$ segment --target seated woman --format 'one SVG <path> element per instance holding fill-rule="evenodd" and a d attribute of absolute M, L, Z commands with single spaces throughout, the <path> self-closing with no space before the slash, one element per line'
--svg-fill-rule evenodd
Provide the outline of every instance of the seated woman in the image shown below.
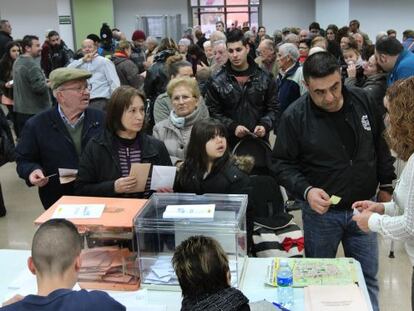
<path fill-rule="evenodd" d="M 145 112 L 144 107 L 145 97 L 141 92 L 129 86 L 121 86 L 114 91 L 107 107 L 106 122 L 106 130 L 101 134 L 91 139 L 83 152 L 80 160 L 78 174 L 75 186 L 75 193 L 79 195 L 92 196 L 128 197 L 148 198 L 150 194 L 149 188 L 150 182 L 149 178 L 144 192 L 137 193 L 134 189 L 137 183 L 136 177 L 129 176 L 132 163 L 150 163 L 154 165 L 171 166 L 171 161 L 164 143 L 150 136 L 146 135 L 143 131 Z"/>
<path fill-rule="evenodd" d="M 192 67 L 191 63 L 183 59 L 181 55 L 175 55 L 168 58 L 166 62 L 166 71 L 169 78 L 171 80 L 175 78 L 187 77 L 194 78 Z M 167 92 L 166 92 L 159 95 L 156 99 L 154 105 L 154 118 L 155 124 L 169 118 L 172 108 L 172 104 L 169 96 Z M 202 108 L 204 116 L 208 117 L 208 110 L 206 106 L 202 97 L 200 97 L 200 108 Z"/>
<path fill-rule="evenodd" d="M 249 157 L 238 158 L 237 164 L 236 159 L 231 157 L 227 144 L 225 126 L 217 120 L 213 119 L 207 119 L 196 123 L 192 129 L 185 159 L 178 173 L 174 187 L 174 192 L 186 192 L 200 194 L 209 193 L 242 194 L 249 192 L 249 177 L 247 173 L 253 167 L 253 160 Z"/>
<path fill-rule="evenodd" d="M 181 311 L 186 311 L 190 310 L 195 311 L 199 310 L 222 311 L 236 311 L 250 310 L 247 297 L 245 297 L 241 291 L 231 287 L 230 282 L 231 277 L 228 259 L 226 254 L 220 244 L 215 240 L 209 237 L 201 236 L 193 236 L 184 241 L 177 247 L 173 256 L 172 263 L 182 291 L 183 298 Z"/>
<path fill-rule="evenodd" d="M 157 123 L 153 129 L 153 136 L 158 139 L 164 142 L 170 155 L 172 163 L 175 165 L 183 161 L 192 128 L 195 123 L 209 117 L 208 111 L 205 105 L 200 106 L 200 91 L 196 80 L 187 77 L 172 79 L 167 86 L 167 92 L 172 104 L 173 108 L 170 114 L 169 118 Z"/>

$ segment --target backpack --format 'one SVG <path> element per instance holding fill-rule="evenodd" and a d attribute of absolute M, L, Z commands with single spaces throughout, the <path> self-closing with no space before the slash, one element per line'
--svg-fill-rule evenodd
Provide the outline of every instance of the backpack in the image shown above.
<path fill-rule="evenodd" d="M 303 232 L 297 224 L 293 222 L 293 216 L 287 213 L 283 213 L 271 218 L 262 218 L 256 217 L 254 221 L 253 235 L 252 238 L 253 242 L 252 251 L 253 255 L 257 257 L 303 257 L 304 251 L 304 241 Z"/>

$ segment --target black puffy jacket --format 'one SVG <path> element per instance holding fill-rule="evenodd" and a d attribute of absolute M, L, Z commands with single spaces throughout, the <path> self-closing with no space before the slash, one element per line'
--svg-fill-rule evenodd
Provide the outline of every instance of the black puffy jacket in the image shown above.
<path fill-rule="evenodd" d="M 75 192 L 77 195 L 92 196 L 115 197 L 123 197 L 123 194 L 115 193 L 114 188 L 114 184 L 115 180 L 121 177 L 121 170 L 118 156 L 113 144 L 115 137 L 109 131 L 105 131 L 100 135 L 94 138 L 89 142 L 84 151 L 80 160 L 78 174 L 75 184 Z M 172 166 L 171 161 L 167 150 L 164 143 L 141 132 L 138 137 L 141 148 L 141 162 L 155 165 Z M 136 197 L 142 197 L 144 193 L 139 193 Z"/>
<path fill-rule="evenodd" d="M 289 106 L 282 116 L 273 153 L 273 163 L 272 170 L 279 183 L 283 186 L 297 198 L 303 200 L 305 190 L 310 186 L 322 188 L 330 195 L 337 195 L 343 199 L 335 208 L 350 208 L 353 202 L 372 198 L 376 192 L 378 184 L 386 185 L 391 184 L 395 177 L 393 164 L 394 160 L 391 154 L 383 136 L 384 126 L 383 121 L 374 102 L 362 89 L 343 87 L 346 120 L 353 130 L 355 137 L 355 150 L 353 156 L 349 156 L 335 128 L 334 122 L 329 113 L 318 108 L 312 101 L 308 93 Z"/>
<path fill-rule="evenodd" d="M 243 125 L 252 132 L 257 125 L 265 126 L 267 134 L 273 128 L 277 121 L 279 106 L 277 98 L 277 90 L 276 83 L 272 75 L 259 68 L 255 62 L 248 57 L 249 65 L 254 67 L 253 74 L 251 74 L 247 82 L 241 87 L 235 76 L 230 73 L 230 61 L 216 74 L 210 79 L 206 97 L 206 103 L 209 108 L 211 117 L 219 119 L 228 128 L 230 144 L 234 145 L 235 141 L 238 141 L 234 134 L 235 130 L 238 125 Z"/>

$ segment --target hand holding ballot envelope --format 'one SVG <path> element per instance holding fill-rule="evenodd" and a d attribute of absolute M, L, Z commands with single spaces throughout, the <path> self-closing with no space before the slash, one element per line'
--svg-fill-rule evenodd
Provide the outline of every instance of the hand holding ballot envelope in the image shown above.
<path fill-rule="evenodd" d="M 116 180 L 114 186 L 115 192 L 120 193 L 137 193 L 145 191 L 151 167 L 151 163 L 133 163 L 131 166 L 130 175 L 127 177 L 122 177 Z M 176 170 L 176 166 L 161 166 L 153 165 L 152 168 L 152 172 L 150 190 L 153 190 L 161 192 L 172 192 L 172 190 L 175 178 Z"/>
<path fill-rule="evenodd" d="M 372 201 L 365 200 L 363 201 L 358 201 L 353 204 L 352 207 L 354 211 L 354 215 L 352 218 L 357 224 L 358 226 L 362 231 L 369 232 L 368 220 L 373 213 L 384 214 L 385 206 L 381 203 L 374 202 Z"/>

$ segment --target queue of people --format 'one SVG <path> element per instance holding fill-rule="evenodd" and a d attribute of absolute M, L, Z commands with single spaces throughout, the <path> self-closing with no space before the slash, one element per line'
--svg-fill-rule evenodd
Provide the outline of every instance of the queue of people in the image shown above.
<path fill-rule="evenodd" d="M 306 29 L 285 28 L 270 38 L 263 27 L 245 32 L 235 26 L 226 32 L 223 22 L 216 23 L 216 31 L 208 39 L 199 29 L 176 43 L 172 38 L 163 38 L 159 43 L 139 29 L 134 32 L 130 42 L 116 29 L 112 41 L 99 44 L 99 36 L 91 34 L 84 40 L 80 52 L 71 53 L 56 31 L 48 32 L 46 45 L 41 49 L 39 37 L 28 35 L 20 41 L 12 41 L 9 21 L 0 21 L 0 30 L 6 33 L 0 61 L 0 88 L 17 140 L 16 153 L 17 173 L 30 186 L 37 186 L 42 204 L 46 210 L 63 195 L 141 198 L 149 198 L 154 191 L 150 189 L 150 176 L 143 191 L 136 191 L 137 179 L 130 175 L 132 164 L 139 163 L 177 167 L 177 175 L 173 186 L 160 192 L 251 194 L 255 189 L 249 176 L 255 163 L 255 149 L 242 162 L 231 150 L 244 140 L 252 139 L 268 145 L 271 131 L 277 135 L 269 166 L 269 175 L 289 192 L 290 197 L 301 202 L 306 256 L 313 258 L 334 258 L 341 241 L 346 255 L 357 259 L 361 264 L 373 308 L 378 311 L 378 245 L 376 232 L 388 237 L 406 240 L 407 253 L 412 257 L 413 203 L 410 196 L 414 193 L 411 157 L 414 150 L 412 139 L 414 96 L 414 57 L 408 41 L 401 44 L 393 35 L 380 35 L 373 45 L 366 34 L 359 30 L 359 22 L 355 20 L 343 28 L 330 24 L 325 31 L 315 22 Z M 247 297 L 229 286 L 227 260 L 217 242 L 205 237 L 193 237 L 177 248 L 173 262 L 183 293 L 182 310 L 199 310 L 215 302 L 218 310 L 249 310 Z M 194 261 L 219 259 L 221 281 L 201 285 L 186 269 L 186 255 Z M 78 239 L 70 223 L 54 221 L 39 228 L 33 241 L 31 271 L 44 269 L 36 255 L 37 239 L 49 238 L 43 231 L 57 230 Z M 69 245 L 76 251 L 67 254 L 70 265 L 60 268 L 59 276 L 69 268 L 72 276 L 76 277 L 78 252 L 76 242 Z M 76 181 L 61 185 L 58 176 L 59 167 L 77 170 Z M 395 173 L 393 152 L 400 161 L 408 161 L 394 192 Z M 188 243 L 217 252 L 217 258 L 202 258 L 204 252 L 188 247 Z M 69 291 L 60 292 L 59 283 L 57 293 L 39 291 L 39 296 L 57 295 L 64 301 L 64 295 L 76 295 Z M 26 298 L 4 309 L 14 311 Z M 331 204 L 331 195 L 342 197 L 338 204 Z M 223 300 L 226 296 L 238 299 L 227 305 Z M 115 308 L 123 309 L 116 302 L 108 300 Z M 42 54 L 42 67 L 35 59 Z M 200 291 L 191 290 L 200 285 Z"/>

